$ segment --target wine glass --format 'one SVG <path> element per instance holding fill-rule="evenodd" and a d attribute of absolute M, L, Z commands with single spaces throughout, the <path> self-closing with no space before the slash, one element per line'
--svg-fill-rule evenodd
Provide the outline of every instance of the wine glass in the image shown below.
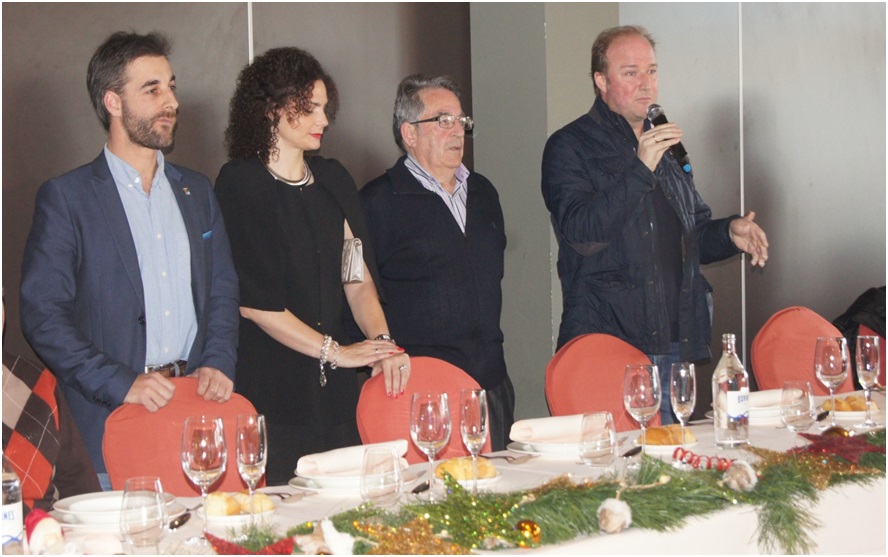
<path fill-rule="evenodd" d="M 410 431 L 413 442 L 429 459 L 429 500 L 434 500 L 434 487 L 435 483 L 434 464 L 434 456 L 449 443 L 451 432 L 451 421 L 447 393 L 420 392 L 414 393 L 411 402 Z"/>
<path fill-rule="evenodd" d="M 201 544 L 206 544 L 207 519 L 206 508 L 207 495 L 209 487 L 219 479 L 225 471 L 227 460 L 227 452 L 222 419 L 203 416 L 186 418 L 183 432 L 181 458 L 183 469 L 188 478 L 200 488 L 201 492 L 203 509 L 203 529 L 199 540 Z"/>
<path fill-rule="evenodd" d="M 659 412 L 661 400 L 661 391 L 658 368 L 656 365 L 649 365 L 631 364 L 626 366 L 623 389 L 624 407 L 640 425 L 642 430 L 642 452 L 646 452 L 646 422 Z"/>
<path fill-rule="evenodd" d="M 592 467 L 608 467 L 614 463 L 616 456 L 616 432 L 613 418 L 610 412 L 585 413 L 582 418 L 579 448 L 579 456 L 583 463 Z"/>
<path fill-rule="evenodd" d="M 401 470 L 401 459 L 393 448 L 373 447 L 365 450 L 363 461 L 361 479 L 361 494 L 363 499 L 378 506 L 387 507 L 395 503 L 401 495 L 403 480 Z"/>
<path fill-rule="evenodd" d="M 694 410 L 696 398 L 695 375 L 695 367 L 693 363 L 683 362 L 679 362 L 671 364 L 670 375 L 670 398 L 673 411 L 681 425 L 681 444 L 683 449 L 685 445 L 685 431 L 686 425 Z"/>
<path fill-rule="evenodd" d="M 488 437 L 488 407 L 486 397 L 486 391 L 482 389 L 462 389 L 460 400 L 460 429 L 462 440 L 472 457 L 473 487 L 472 493 L 477 495 L 477 457 Z"/>
<path fill-rule="evenodd" d="M 236 441 L 236 455 L 238 472 L 248 487 L 250 496 L 250 520 L 253 524 L 255 511 L 253 498 L 255 489 L 265 472 L 267 457 L 267 435 L 264 415 L 258 414 L 244 414 L 237 417 Z"/>
<path fill-rule="evenodd" d="M 798 432 L 807 430 L 814 422 L 814 410 L 813 391 L 809 381 L 785 381 L 783 385 L 781 396 L 781 419 L 789 431 Z"/>
<path fill-rule="evenodd" d="M 829 427 L 837 427 L 834 392 L 848 377 L 850 369 L 850 359 L 846 340 L 842 337 L 818 337 L 816 344 L 814 361 L 815 373 L 820 382 L 829 389 L 831 405 L 831 423 Z"/>
<path fill-rule="evenodd" d="M 125 483 L 120 516 L 120 529 L 125 541 L 132 545 L 134 554 L 159 554 L 159 544 L 165 530 L 167 519 L 165 498 L 159 477 L 144 476 L 127 479 Z"/>
<path fill-rule="evenodd" d="M 858 336 L 856 347 L 856 368 L 859 382 L 864 389 L 866 404 L 866 416 L 864 422 L 855 425 L 854 428 L 864 430 L 879 427 L 884 425 L 873 420 L 871 412 L 871 390 L 876 384 L 880 369 L 880 340 L 878 336 Z"/>

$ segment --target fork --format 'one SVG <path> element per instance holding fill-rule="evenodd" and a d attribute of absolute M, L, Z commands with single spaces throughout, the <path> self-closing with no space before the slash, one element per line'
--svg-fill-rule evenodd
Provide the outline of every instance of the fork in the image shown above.
<path fill-rule="evenodd" d="M 516 456 L 508 455 L 504 455 L 484 456 L 484 458 L 491 459 L 502 459 L 506 460 L 510 464 L 515 465 L 519 465 L 539 456 L 539 455 L 526 454 L 524 455 Z"/>
<path fill-rule="evenodd" d="M 296 502 L 304 498 L 315 494 L 314 492 L 306 491 L 300 491 L 295 493 L 277 492 L 263 492 L 267 495 L 281 497 L 281 504 L 287 504 Z"/>

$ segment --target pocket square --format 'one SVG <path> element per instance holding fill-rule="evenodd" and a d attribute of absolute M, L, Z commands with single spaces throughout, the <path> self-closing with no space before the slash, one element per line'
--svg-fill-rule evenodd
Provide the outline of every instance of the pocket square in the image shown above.
<path fill-rule="evenodd" d="M 207 231 L 202 234 L 202 238 L 205 240 L 207 240 L 211 239 L 213 235 L 213 231 L 211 230 Z"/>

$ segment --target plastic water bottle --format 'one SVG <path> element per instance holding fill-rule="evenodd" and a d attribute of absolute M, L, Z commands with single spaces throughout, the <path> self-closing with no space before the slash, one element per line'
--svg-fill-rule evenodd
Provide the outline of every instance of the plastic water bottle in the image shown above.
<path fill-rule="evenodd" d="M 714 430 L 715 444 L 722 448 L 733 448 L 748 443 L 749 401 L 749 380 L 748 375 L 736 353 L 734 334 L 723 334 L 723 354 L 712 376 L 712 386 L 714 417 Z"/>
<path fill-rule="evenodd" d="M 4 454 L 2 460 L 2 542 L 3 554 L 22 554 L 23 524 L 23 514 L 21 486 L 19 477 Z"/>

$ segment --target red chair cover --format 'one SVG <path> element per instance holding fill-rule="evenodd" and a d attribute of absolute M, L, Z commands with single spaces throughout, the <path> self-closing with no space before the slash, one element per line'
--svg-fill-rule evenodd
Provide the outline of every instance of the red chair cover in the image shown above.
<path fill-rule="evenodd" d="M 237 415 L 256 413 L 254 406 L 240 394 L 234 393 L 226 403 L 207 401 L 197 395 L 197 379 L 192 377 L 171 378 L 176 385 L 175 394 L 167 405 L 152 414 L 141 404 L 125 404 L 113 411 L 106 421 L 103 442 L 103 455 L 112 485 L 115 490 L 122 490 L 128 478 L 147 475 L 160 477 L 164 490 L 177 496 L 197 496 L 201 492 L 185 475 L 181 462 L 181 442 L 184 423 L 187 417 L 204 415 L 222 418 L 228 454 L 226 470 L 221 479 L 211 486 L 211 490 L 236 491 L 246 489 L 246 485 L 241 479 L 237 469 L 235 438 Z"/>
<path fill-rule="evenodd" d="M 818 381 L 814 371 L 814 355 L 817 337 L 842 337 L 841 332 L 827 320 L 808 308 L 795 306 L 778 311 L 765 323 L 756 335 L 751 346 L 751 369 L 760 390 L 781 389 L 785 380 L 807 380 L 811 382 L 815 395 L 828 395 L 830 391 Z M 853 382 L 850 377 L 835 391 L 839 393 L 853 391 Z"/>
<path fill-rule="evenodd" d="M 359 397 L 356 419 L 362 442 L 366 444 L 402 439 L 408 439 L 408 450 L 405 457 L 409 463 L 427 462 L 429 458 L 414 445 L 410 436 L 410 407 L 413 393 L 426 391 L 447 393 L 452 425 L 451 437 L 447 446 L 434 457 L 438 460 L 469 454 L 462 442 L 459 427 L 459 412 L 460 390 L 465 389 L 480 389 L 479 384 L 462 370 L 442 360 L 429 357 L 412 357 L 410 377 L 404 394 L 390 398 L 385 393 L 384 377 L 380 374 L 366 381 Z M 481 452 L 488 452 L 492 449 L 489 436 Z"/>
<path fill-rule="evenodd" d="M 611 411 L 617 431 L 635 430 L 641 427 L 624 408 L 623 401 L 623 384 L 626 365 L 632 364 L 651 364 L 650 360 L 644 353 L 622 340 L 608 334 L 592 333 L 574 338 L 562 347 L 553 357 L 546 369 L 545 392 L 550 411 L 553 416 L 568 415 L 600 411 Z M 660 417 L 658 413 L 648 422 L 649 426 L 661 425 Z M 668 386 L 663 386 L 663 394 L 668 397 Z"/>
<path fill-rule="evenodd" d="M 886 384 L 886 340 L 884 337 L 880 337 L 879 343 L 880 359 L 880 365 L 881 369 L 879 377 L 879 384 L 883 386 Z M 858 336 L 880 336 L 878 333 L 865 325 L 861 324 L 858 329 Z"/>

